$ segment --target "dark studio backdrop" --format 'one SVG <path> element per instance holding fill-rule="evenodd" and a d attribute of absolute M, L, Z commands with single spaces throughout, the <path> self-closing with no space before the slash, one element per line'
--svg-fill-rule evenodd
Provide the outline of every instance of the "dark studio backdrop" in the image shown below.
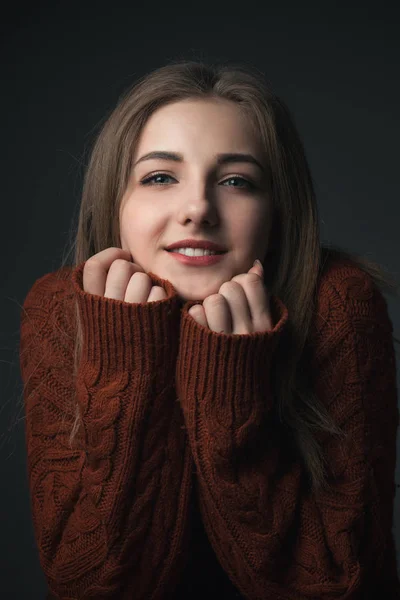
<path fill-rule="evenodd" d="M 54 1 L 11 6 L 1 20 L 2 93 L 0 97 L 2 122 L 1 281 L 0 369 L 1 381 L 0 420 L 0 553 L 1 595 L 4 600 L 32 600 L 45 598 L 46 582 L 39 563 L 33 531 L 26 471 L 23 406 L 18 354 L 20 310 L 27 293 L 37 278 L 58 268 L 70 239 L 69 233 L 78 209 L 85 158 L 84 153 L 92 142 L 94 129 L 129 84 L 149 71 L 177 58 L 249 62 L 264 72 L 278 94 L 287 102 L 302 136 L 314 179 L 319 205 L 322 240 L 331 242 L 376 260 L 400 278 L 399 197 L 400 82 L 398 77 L 400 52 L 398 7 L 396 2 L 274 2 L 216 5 L 195 4 L 142 6 L 137 3 L 77 4 Z M 386 295 L 396 337 L 400 336 L 400 302 Z M 400 489 L 395 503 L 395 538 L 400 553 Z M 398 461 L 396 480 L 400 483 L 400 465 Z M 399 373 L 399 353 L 396 345 L 397 368 Z"/>

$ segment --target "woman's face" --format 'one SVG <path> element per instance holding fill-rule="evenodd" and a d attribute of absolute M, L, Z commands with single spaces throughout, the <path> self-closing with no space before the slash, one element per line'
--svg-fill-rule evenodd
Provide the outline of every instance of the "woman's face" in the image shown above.
<path fill-rule="evenodd" d="M 121 247 L 131 253 L 134 262 L 140 265 L 143 269 L 171 282 L 182 300 L 200 300 L 219 291 L 221 285 L 236 275 L 248 272 L 256 258 L 263 260 L 267 252 L 271 226 L 272 212 L 266 173 L 255 164 L 243 160 L 218 164 L 218 154 L 242 153 L 251 155 L 262 165 L 262 151 L 257 137 L 234 102 L 222 100 L 198 100 L 190 99 L 163 106 L 152 114 L 143 129 L 133 157 L 132 170 L 127 188 L 120 205 L 120 225 Z M 206 266 L 195 266 L 182 263 L 164 248 L 172 243 L 188 238 L 212 241 L 223 246 L 227 251 L 217 263 Z M 180 161 L 151 158 L 137 162 L 145 155 L 156 150 L 179 154 Z M 146 183 L 147 179 L 156 173 L 162 173 Z"/>

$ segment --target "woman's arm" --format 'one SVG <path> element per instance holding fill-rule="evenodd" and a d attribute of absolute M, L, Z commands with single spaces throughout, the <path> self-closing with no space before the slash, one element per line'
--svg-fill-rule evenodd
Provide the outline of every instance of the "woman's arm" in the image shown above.
<path fill-rule="evenodd" d="M 82 267 L 75 271 L 75 294 L 67 291 L 65 282 L 56 282 L 51 274 L 36 282 L 25 300 L 21 323 L 20 361 L 25 401 L 27 458 L 33 520 L 40 559 L 51 592 L 60 599 L 97 598 L 140 599 L 163 598 L 162 589 L 167 586 L 174 571 L 186 517 L 191 461 L 186 443 L 180 406 L 176 401 L 174 378 L 180 310 L 175 297 L 156 303 L 138 305 L 87 294 L 82 289 Z M 84 330 L 83 349 L 75 386 L 73 380 L 73 362 L 72 303 L 77 294 Z M 77 449 L 69 447 L 69 438 L 74 420 L 77 401 L 83 417 L 83 429 Z"/>
<path fill-rule="evenodd" d="M 325 435 L 323 445 L 331 474 L 329 481 L 332 490 L 316 499 L 306 490 L 305 472 L 300 457 L 288 460 L 289 455 L 272 424 L 270 410 L 273 400 L 269 383 L 269 367 L 275 341 L 285 323 L 285 308 L 281 303 L 281 318 L 272 331 L 261 334 L 231 336 L 207 330 L 185 314 L 181 323 L 181 342 L 177 365 L 177 385 L 197 471 L 200 507 L 208 536 L 222 566 L 245 597 L 251 600 L 288 600 L 345 598 L 349 600 L 383 597 L 390 600 L 400 597 L 392 532 L 397 427 L 399 421 L 392 328 L 383 296 L 361 277 L 343 278 L 340 282 L 324 285 L 321 311 L 321 332 L 315 337 L 314 390 L 349 437 L 347 444 L 341 447 L 340 441 Z M 276 443 L 268 443 L 274 434 Z"/>

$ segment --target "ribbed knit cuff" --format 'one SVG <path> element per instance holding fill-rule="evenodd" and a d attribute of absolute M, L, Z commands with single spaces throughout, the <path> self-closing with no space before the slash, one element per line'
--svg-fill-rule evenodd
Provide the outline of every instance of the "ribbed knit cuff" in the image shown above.
<path fill-rule="evenodd" d="M 83 344 L 81 360 L 90 364 L 91 370 L 97 372 L 97 377 L 107 378 L 119 372 L 128 370 L 142 376 L 158 377 L 160 386 L 166 381 L 162 374 L 170 375 L 173 371 L 178 350 L 178 344 L 181 303 L 176 291 L 170 282 L 159 278 L 153 273 L 148 273 L 154 284 L 162 286 L 167 294 L 167 299 L 149 303 L 131 303 L 88 293 L 83 290 L 83 271 L 85 262 L 73 269 L 72 282 L 78 305 L 83 328 Z"/>
<path fill-rule="evenodd" d="M 240 335 L 235 335 L 215 332 L 199 324 L 187 312 L 196 302 L 186 302 L 181 317 L 180 340 L 178 359 L 176 366 L 176 388 L 185 416 L 188 429 L 197 429 L 199 425 L 196 414 L 200 413 L 202 419 L 206 419 L 211 427 L 214 418 L 216 428 L 221 427 L 238 429 L 253 411 L 269 410 L 272 401 L 270 393 L 270 358 L 288 319 L 288 310 L 279 298 L 270 295 L 271 311 L 275 316 L 276 323 L 271 331 Z"/>

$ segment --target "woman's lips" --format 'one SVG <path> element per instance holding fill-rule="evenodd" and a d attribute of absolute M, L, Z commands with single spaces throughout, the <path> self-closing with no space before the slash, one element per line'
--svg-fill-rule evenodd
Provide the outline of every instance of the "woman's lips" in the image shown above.
<path fill-rule="evenodd" d="M 201 256 L 188 256 L 172 251 L 167 251 L 171 256 L 183 264 L 191 266 L 207 266 L 212 265 L 220 261 L 226 253 L 226 252 L 218 254 Z"/>

